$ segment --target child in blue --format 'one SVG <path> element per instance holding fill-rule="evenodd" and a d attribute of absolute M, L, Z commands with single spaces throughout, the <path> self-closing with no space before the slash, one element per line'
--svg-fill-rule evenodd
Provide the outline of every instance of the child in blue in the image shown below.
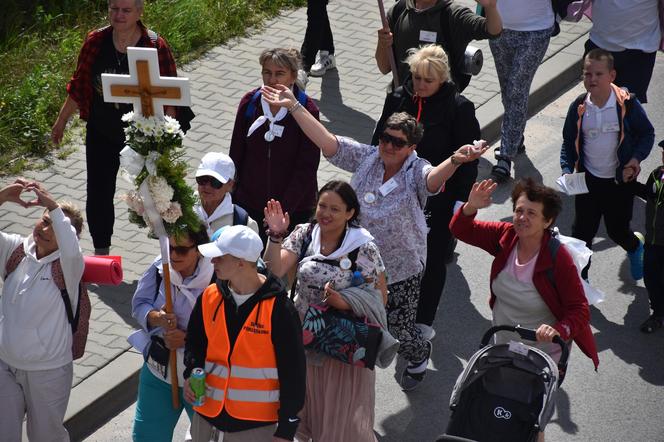
<path fill-rule="evenodd" d="M 654 129 L 641 105 L 635 96 L 613 84 L 616 74 L 611 53 L 600 49 L 593 49 L 584 58 L 583 81 L 587 92 L 581 95 L 570 105 L 563 130 L 563 141 L 560 159 L 562 173 L 585 172 L 585 179 L 589 192 L 575 196 L 575 213 L 571 235 L 582 240 L 591 248 L 593 239 L 603 216 L 609 237 L 628 253 L 632 277 L 636 280 L 643 278 L 643 237 L 638 233 L 633 232 L 630 227 L 636 178 L 640 171 L 640 163 L 650 154 L 654 141 Z M 582 278 L 588 279 L 588 266 L 582 271 Z"/>
<path fill-rule="evenodd" d="M 644 260 L 644 280 L 650 301 L 650 306 L 652 313 L 640 327 L 641 332 L 651 333 L 664 326 L 664 139 L 659 144 L 662 149 L 662 164 L 653 170 L 648 177 L 646 184 L 639 184 L 637 188 L 637 195 L 646 200 L 646 228 Z"/>

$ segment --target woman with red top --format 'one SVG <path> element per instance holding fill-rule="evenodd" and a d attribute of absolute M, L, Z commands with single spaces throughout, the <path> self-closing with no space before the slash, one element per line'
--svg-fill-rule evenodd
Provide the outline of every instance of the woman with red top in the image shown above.
<path fill-rule="evenodd" d="M 262 98 L 260 87 L 250 91 L 241 99 L 236 117 L 229 153 L 236 167 L 237 177 L 233 200 L 242 207 L 261 225 L 264 218 L 263 210 L 268 200 L 273 199 L 280 201 L 284 211 L 290 214 L 289 232 L 295 225 L 307 222 L 312 216 L 316 201 L 317 188 L 317 171 L 321 152 L 304 134 L 286 108 L 269 104 Z M 300 104 L 318 119 L 319 110 L 310 98 L 295 86 L 300 60 L 299 53 L 293 49 L 276 48 L 263 51 L 259 57 L 263 84 L 271 87 L 282 84 L 292 89 Z M 263 229 L 259 229 L 264 245 L 266 238 Z"/>
<path fill-rule="evenodd" d="M 512 192 L 513 222 L 491 222 L 474 220 L 478 210 L 491 205 L 491 195 L 498 185 L 491 180 L 485 180 L 474 184 L 466 204 L 455 213 L 450 225 L 451 232 L 460 240 L 483 249 L 494 256 L 490 275 L 491 305 L 494 325 L 518 325 L 537 330 L 537 343 L 525 342 L 539 347 L 557 361 L 560 357 L 560 347 L 551 343 L 555 335 L 559 335 L 563 340 L 576 342 L 581 350 L 592 359 L 596 369 L 599 363 L 595 342 L 589 324 L 589 308 L 577 269 L 570 254 L 562 244 L 553 258 L 549 244 L 551 240 L 550 228 L 563 207 L 561 199 L 553 189 L 536 183 L 531 178 L 518 182 Z M 515 334 L 497 335 L 498 344 L 521 339 Z"/>
<path fill-rule="evenodd" d="M 127 54 L 127 47 L 155 47 L 158 51 L 160 75 L 165 76 L 177 76 L 174 58 L 166 41 L 141 23 L 140 19 L 143 12 L 143 0 L 109 0 L 109 26 L 89 32 L 79 54 L 76 70 L 67 86 L 67 97 L 52 128 L 51 139 L 56 144 L 60 144 L 68 119 L 78 110 L 81 118 L 87 122 L 86 127 L 87 198 L 86 213 L 96 255 L 109 255 L 115 217 L 113 200 L 117 173 L 119 168 L 119 153 L 124 147 L 124 126 L 121 120 L 122 115 L 132 110 L 131 104 L 104 103 L 101 81 L 101 73 L 129 74 Z M 168 115 L 175 116 L 175 108 L 166 110 Z"/>

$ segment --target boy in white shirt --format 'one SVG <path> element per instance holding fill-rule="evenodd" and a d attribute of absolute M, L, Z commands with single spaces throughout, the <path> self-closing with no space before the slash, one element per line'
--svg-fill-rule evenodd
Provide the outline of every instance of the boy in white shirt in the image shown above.
<path fill-rule="evenodd" d="M 569 108 L 563 130 L 563 141 L 560 158 L 562 173 L 585 172 L 585 179 L 589 192 L 575 196 L 575 214 L 572 230 L 572 236 L 585 241 L 589 249 L 603 216 L 608 236 L 628 253 L 632 277 L 636 280 L 643 278 L 643 237 L 630 229 L 635 181 L 640 171 L 640 164 L 649 154 L 654 143 L 654 129 L 641 105 L 635 96 L 613 84 L 616 74 L 613 64 L 613 56 L 605 50 L 595 49 L 586 54 L 583 71 L 584 85 L 587 92 L 576 98 Z M 582 278 L 588 279 L 588 266 L 582 272 Z"/>

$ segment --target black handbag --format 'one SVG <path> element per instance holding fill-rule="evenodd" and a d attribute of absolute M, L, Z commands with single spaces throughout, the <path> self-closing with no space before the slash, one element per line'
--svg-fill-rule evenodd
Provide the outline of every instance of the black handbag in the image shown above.
<path fill-rule="evenodd" d="M 159 371 L 166 380 L 170 357 L 170 350 L 166 347 L 165 342 L 161 336 L 152 335 L 150 345 L 147 353 L 146 362 L 152 367 Z"/>
<path fill-rule="evenodd" d="M 348 364 L 370 369 L 374 368 L 379 346 L 382 338 L 382 332 L 380 325 L 369 322 L 366 317 L 359 318 L 353 314 L 335 309 L 325 304 L 310 304 L 303 320 L 303 340 L 305 348 L 321 353 Z"/>

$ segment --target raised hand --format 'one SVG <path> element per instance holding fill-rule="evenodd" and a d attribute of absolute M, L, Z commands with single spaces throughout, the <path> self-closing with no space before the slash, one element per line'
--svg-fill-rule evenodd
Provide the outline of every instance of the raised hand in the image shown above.
<path fill-rule="evenodd" d="M 0 189 L 0 205 L 6 202 L 13 202 L 25 208 L 30 207 L 30 202 L 25 201 L 21 198 L 21 194 L 26 190 L 24 185 L 17 182 Z"/>
<path fill-rule="evenodd" d="M 281 206 L 280 202 L 272 199 L 267 202 L 267 204 L 264 210 L 264 215 L 265 221 L 270 231 L 275 234 L 280 233 L 285 233 L 290 225 L 290 221 L 288 212 L 284 213 Z"/>
<path fill-rule="evenodd" d="M 455 161 L 463 163 L 470 162 L 475 160 L 482 156 L 487 150 L 489 148 L 489 144 L 485 140 L 480 140 L 473 145 L 469 144 L 461 147 L 454 152 L 453 156 Z"/>
<path fill-rule="evenodd" d="M 49 193 L 42 189 L 40 184 L 20 178 L 15 180 L 15 182 L 1 189 L 0 190 L 0 204 L 7 202 L 13 202 L 25 208 L 27 208 L 39 205 L 46 206 L 40 202 L 38 193 L 38 198 L 27 201 L 20 196 L 25 192 L 44 192 Z M 51 201 L 55 207 L 57 207 L 57 203 L 51 199 Z"/>
<path fill-rule="evenodd" d="M 37 182 L 30 182 L 25 186 L 26 190 L 33 191 L 36 195 L 37 199 L 28 203 L 34 205 L 38 205 L 44 207 L 50 211 L 55 209 L 59 206 L 57 203 L 43 185 Z"/>
<path fill-rule="evenodd" d="M 279 84 L 274 87 L 275 88 L 265 85 L 261 89 L 261 95 L 270 105 L 283 107 L 290 109 L 297 101 L 291 89 L 284 85 Z"/>
<path fill-rule="evenodd" d="M 479 182 L 474 183 L 468 198 L 468 201 L 465 206 L 472 212 L 482 208 L 486 208 L 492 204 L 492 198 L 491 196 L 497 187 L 497 184 L 490 179 L 486 179 Z M 465 210 L 464 213 L 469 214 Z"/>

